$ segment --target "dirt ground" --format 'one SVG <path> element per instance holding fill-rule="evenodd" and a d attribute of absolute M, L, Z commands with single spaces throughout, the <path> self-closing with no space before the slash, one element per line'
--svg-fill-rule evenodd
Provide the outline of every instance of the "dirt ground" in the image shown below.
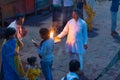
<path fill-rule="evenodd" d="M 88 49 L 85 55 L 84 56 L 84 70 L 85 74 L 90 80 L 94 80 L 102 71 L 108 64 L 115 55 L 120 48 L 120 40 L 116 40 L 111 37 L 110 34 L 110 23 L 111 25 L 110 18 L 110 5 L 111 1 L 104 1 L 106 2 L 98 3 L 97 3 L 95 8 L 96 12 L 96 15 L 93 22 L 93 32 L 89 34 Z M 34 47 L 32 43 L 32 39 L 33 39 L 38 42 L 42 41 L 38 33 L 39 29 L 43 27 L 50 28 L 51 24 L 52 24 L 52 20 L 51 16 L 50 16 L 45 19 L 43 19 L 43 18 L 39 20 L 39 16 L 35 16 L 37 17 L 29 18 L 28 19 L 28 23 L 30 20 L 30 24 L 34 24 L 32 25 L 24 25 L 24 27 L 27 27 L 29 32 L 28 33 L 28 34 L 24 40 L 24 42 L 25 46 L 22 49 L 20 54 L 21 54 L 22 61 L 26 63 L 26 59 L 31 56 L 36 56 L 37 58 L 37 64 L 41 63 L 40 62 L 40 60 L 38 56 L 36 48 Z M 65 52 L 65 48 L 64 46 L 66 38 L 63 38 L 61 42 L 56 44 L 55 45 L 54 53 L 55 57 L 54 63 L 53 66 L 53 76 L 54 80 L 60 80 L 62 76 L 64 76 L 68 71 L 69 55 Z M 113 68 L 101 78 L 98 80 L 115 80 L 118 75 L 119 75 L 120 71 L 119 66 L 120 68 L 120 60 L 116 65 L 112 67 Z M 118 19 L 118 26 L 117 30 L 120 34 L 120 26 L 119 28 L 120 22 L 120 10 L 119 8 Z M 41 74 L 40 78 L 42 78 L 39 80 L 44 80 L 44 78 L 42 74 Z M 37 19 L 37 23 L 36 21 L 33 21 Z M 26 67 L 25 63 L 24 66 L 25 67 Z M 120 79 L 116 79 L 119 80 L 120 80 Z"/>

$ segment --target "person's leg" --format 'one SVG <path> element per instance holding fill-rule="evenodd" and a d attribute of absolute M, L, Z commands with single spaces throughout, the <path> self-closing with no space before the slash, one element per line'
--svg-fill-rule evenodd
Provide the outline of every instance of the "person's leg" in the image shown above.
<path fill-rule="evenodd" d="M 49 62 L 49 72 L 48 70 L 49 74 L 49 78 L 51 79 L 48 80 L 53 80 L 52 70 L 52 66 L 53 62 Z"/>
<path fill-rule="evenodd" d="M 111 10 L 111 32 L 115 32 L 117 25 L 117 12 L 112 12 Z"/>
<path fill-rule="evenodd" d="M 80 9 L 79 17 L 83 19 L 84 19 L 83 16 L 83 8 Z"/>
<path fill-rule="evenodd" d="M 41 68 L 45 78 L 45 80 L 53 80 L 52 73 L 52 62 L 45 62 L 41 61 Z"/>
<path fill-rule="evenodd" d="M 69 21 L 72 17 L 73 6 L 69 6 L 67 9 L 67 21 Z"/>
<path fill-rule="evenodd" d="M 1 64 L 1 69 L 0 76 L 0 80 L 4 80 L 3 68 L 3 64 Z"/>
<path fill-rule="evenodd" d="M 63 10 L 63 24 L 62 22 L 63 26 L 62 25 L 63 29 L 65 25 L 66 25 L 67 21 L 67 7 L 64 7 Z"/>
<path fill-rule="evenodd" d="M 76 59 L 77 59 L 76 53 L 70 53 L 70 61 Z"/>
<path fill-rule="evenodd" d="M 56 14 L 56 9 L 53 5 L 52 8 L 52 20 L 54 23 Z"/>
<path fill-rule="evenodd" d="M 24 27 L 22 27 L 22 38 L 24 38 L 28 33 L 28 29 Z"/>
<path fill-rule="evenodd" d="M 83 70 L 83 56 L 84 55 L 80 54 L 78 56 L 80 64 L 80 70 Z"/>

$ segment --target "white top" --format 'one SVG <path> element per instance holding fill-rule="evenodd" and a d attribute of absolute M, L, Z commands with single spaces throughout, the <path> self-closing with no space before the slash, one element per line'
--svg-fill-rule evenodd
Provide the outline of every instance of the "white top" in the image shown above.
<path fill-rule="evenodd" d="M 67 35 L 66 46 L 66 51 L 69 52 L 76 53 L 80 54 L 85 53 L 84 45 L 87 44 L 88 38 L 87 28 L 86 23 L 85 21 L 79 18 L 77 22 L 73 19 L 69 20 L 63 30 L 58 36 L 60 38 L 65 37 L 63 36 Z"/>
<path fill-rule="evenodd" d="M 65 7 L 69 6 L 73 6 L 74 2 L 73 0 L 63 0 L 63 4 Z"/>
<path fill-rule="evenodd" d="M 22 32 L 22 29 L 20 24 L 19 26 L 16 22 L 16 20 L 12 22 L 8 27 L 15 28 L 16 32 L 18 38 L 22 38 L 22 34 L 21 36 Z"/>
<path fill-rule="evenodd" d="M 53 0 L 53 5 L 56 5 L 61 6 L 62 4 L 61 0 Z"/>
<path fill-rule="evenodd" d="M 79 78 L 77 74 L 73 72 L 69 72 L 67 75 L 60 80 L 64 80 L 65 77 L 66 77 L 66 80 L 73 80 L 75 78 L 79 80 Z"/>

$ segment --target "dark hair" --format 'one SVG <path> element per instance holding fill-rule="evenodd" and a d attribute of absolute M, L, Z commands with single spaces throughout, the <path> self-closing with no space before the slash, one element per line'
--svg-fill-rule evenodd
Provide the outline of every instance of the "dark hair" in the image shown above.
<path fill-rule="evenodd" d="M 4 36 L 5 34 L 5 38 L 7 38 L 14 35 L 16 32 L 15 28 L 8 27 L 10 28 L 6 28 L 5 32 Z"/>
<path fill-rule="evenodd" d="M 16 15 L 16 20 L 19 20 L 25 17 L 24 14 L 21 13 Z"/>
<path fill-rule="evenodd" d="M 50 31 L 46 28 L 41 28 L 39 31 L 40 34 L 43 39 L 44 36 L 44 39 L 48 39 L 50 37 L 49 32 Z"/>
<path fill-rule="evenodd" d="M 80 64 L 78 60 L 71 60 L 69 64 L 69 68 L 70 72 L 75 72 L 79 70 L 80 68 Z"/>
<path fill-rule="evenodd" d="M 32 65 L 36 62 L 37 58 L 33 56 L 28 58 L 27 59 L 28 64 Z"/>
<path fill-rule="evenodd" d="M 75 12 L 78 16 L 80 14 L 80 10 L 77 8 L 72 11 Z"/>

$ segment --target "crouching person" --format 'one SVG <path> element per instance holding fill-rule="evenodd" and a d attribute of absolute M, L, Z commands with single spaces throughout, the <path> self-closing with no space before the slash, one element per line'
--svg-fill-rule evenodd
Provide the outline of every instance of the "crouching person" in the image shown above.
<path fill-rule="evenodd" d="M 80 71 L 80 65 L 79 61 L 74 59 L 75 60 L 71 60 L 69 64 L 69 73 L 67 73 L 67 75 L 60 80 L 87 80 L 89 79 L 85 77 L 83 72 Z"/>

